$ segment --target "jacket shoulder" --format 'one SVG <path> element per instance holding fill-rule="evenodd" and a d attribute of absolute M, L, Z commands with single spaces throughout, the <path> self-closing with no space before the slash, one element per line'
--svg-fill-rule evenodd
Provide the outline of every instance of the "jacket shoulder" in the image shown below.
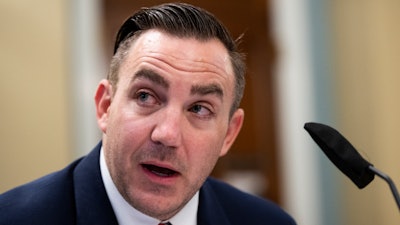
<path fill-rule="evenodd" d="M 259 224 L 286 225 L 295 225 L 295 223 L 291 216 L 285 212 L 282 208 L 275 203 L 271 201 L 242 191 L 224 182 L 209 177 L 203 187 L 203 190 L 209 189 L 206 192 L 210 192 L 213 197 L 217 199 L 221 207 L 229 219 L 233 224 L 250 224 L 254 225 Z"/>
<path fill-rule="evenodd" d="M 62 170 L 48 175 L 26 184 L 10 190 L 0 195 L 0 224 L 72 224 L 74 219 L 73 213 L 75 212 L 74 206 L 73 189 L 73 171 L 79 160 Z M 65 215 L 71 215 L 66 218 Z"/>

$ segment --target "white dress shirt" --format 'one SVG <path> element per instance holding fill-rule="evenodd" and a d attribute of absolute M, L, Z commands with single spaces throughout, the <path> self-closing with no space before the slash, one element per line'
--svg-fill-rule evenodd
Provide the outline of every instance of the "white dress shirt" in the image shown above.
<path fill-rule="evenodd" d="M 117 189 L 110 175 L 105 159 L 103 149 L 101 149 L 100 156 L 100 167 L 102 179 L 107 193 L 108 197 L 109 198 L 119 225 L 157 225 L 161 222 L 159 220 L 151 217 L 142 213 L 131 206 L 122 196 Z M 197 192 L 187 204 L 174 216 L 168 220 L 172 225 L 197 225 L 197 214 L 199 198 L 199 192 Z"/>

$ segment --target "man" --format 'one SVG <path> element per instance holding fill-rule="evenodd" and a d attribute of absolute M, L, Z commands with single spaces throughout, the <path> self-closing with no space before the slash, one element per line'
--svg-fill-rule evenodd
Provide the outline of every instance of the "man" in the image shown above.
<path fill-rule="evenodd" d="M 163 222 L 175 225 L 274 224 L 294 224 L 292 218 L 271 202 L 244 193 L 226 184 L 208 177 L 220 157 L 226 154 L 241 129 L 244 113 L 239 107 L 244 87 L 244 64 L 241 54 L 237 52 L 236 45 L 225 28 L 208 12 L 190 5 L 177 3 L 167 4 L 140 10 L 125 22 L 118 33 L 108 78 L 100 82 L 95 95 L 95 100 L 98 124 L 103 133 L 102 142 L 87 156 L 73 163 L 65 169 L 8 192 L 0 196 L 0 224 L 127 224 L 156 225 Z"/>

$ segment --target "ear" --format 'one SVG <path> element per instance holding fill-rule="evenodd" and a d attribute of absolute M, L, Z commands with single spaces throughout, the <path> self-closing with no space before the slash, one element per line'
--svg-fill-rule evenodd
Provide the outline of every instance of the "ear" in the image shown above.
<path fill-rule="evenodd" d="M 109 108 L 111 104 L 112 98 L 112 86 L 108 80 L 101 80 L 99 84 L 96 91 L 95 98 L 96 113 L 98 126 L 99 126 L 103 133 L 106 133 L 109 113 Z"/>
<path fill-rule="evenodd" d="M 234 142 L 241 129 L 243 123 L 244 117 L 244 113 L 243 109 L 240 108 L 236 110 L 229 122 L 228 128 L 223 145 L 222 150 L 221 148 L 220 156 L 224 156 L 227 153 Z"/>

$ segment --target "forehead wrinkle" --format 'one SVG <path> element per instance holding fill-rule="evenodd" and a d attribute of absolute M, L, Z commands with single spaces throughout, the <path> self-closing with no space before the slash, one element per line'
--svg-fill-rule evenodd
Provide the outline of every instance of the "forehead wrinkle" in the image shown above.
<path fill-rule="evenodd" d="M 227 66 L 225 61 L 222 60 L 225 67 L 221 67 L 213 63 L 212 61 L 208 62 L 201 58 L 195 59 L 191 59 L 178 57 L 171 55 L 164 54 L 159 52 L 150 52 L 146 58 L 151 58 L 161 62 L 170 67 L 179 71 L 192 72 L 209 72 L 214 73 L 218 75 L 229 75 L 229 63 Z"/>
<path fill-rule="evenodd" d="M 149 69 L 142 69 L 138 71 L 137 71 L 133 77 L 132 81 L 133 80 L 134 80 L 142 78 L 149 80 L 156 84 L 161 86 L 167 89 L 170 87 L 169 82 L 163 77 L 154 71 Z"/>
<path fill-rule="evenodd" d="M 209 95 L 211 94 L 216 95 L 221 99 L 222 99 L 224 94 L 223 90 L 220 85 L 219 85 L 215 83 L 210 83 L 212 84 L 202 85 L 193 85 L 191 88 L 191 95 L 196 95 L 196 94 L 204 96 L 205 95 Z"/>

